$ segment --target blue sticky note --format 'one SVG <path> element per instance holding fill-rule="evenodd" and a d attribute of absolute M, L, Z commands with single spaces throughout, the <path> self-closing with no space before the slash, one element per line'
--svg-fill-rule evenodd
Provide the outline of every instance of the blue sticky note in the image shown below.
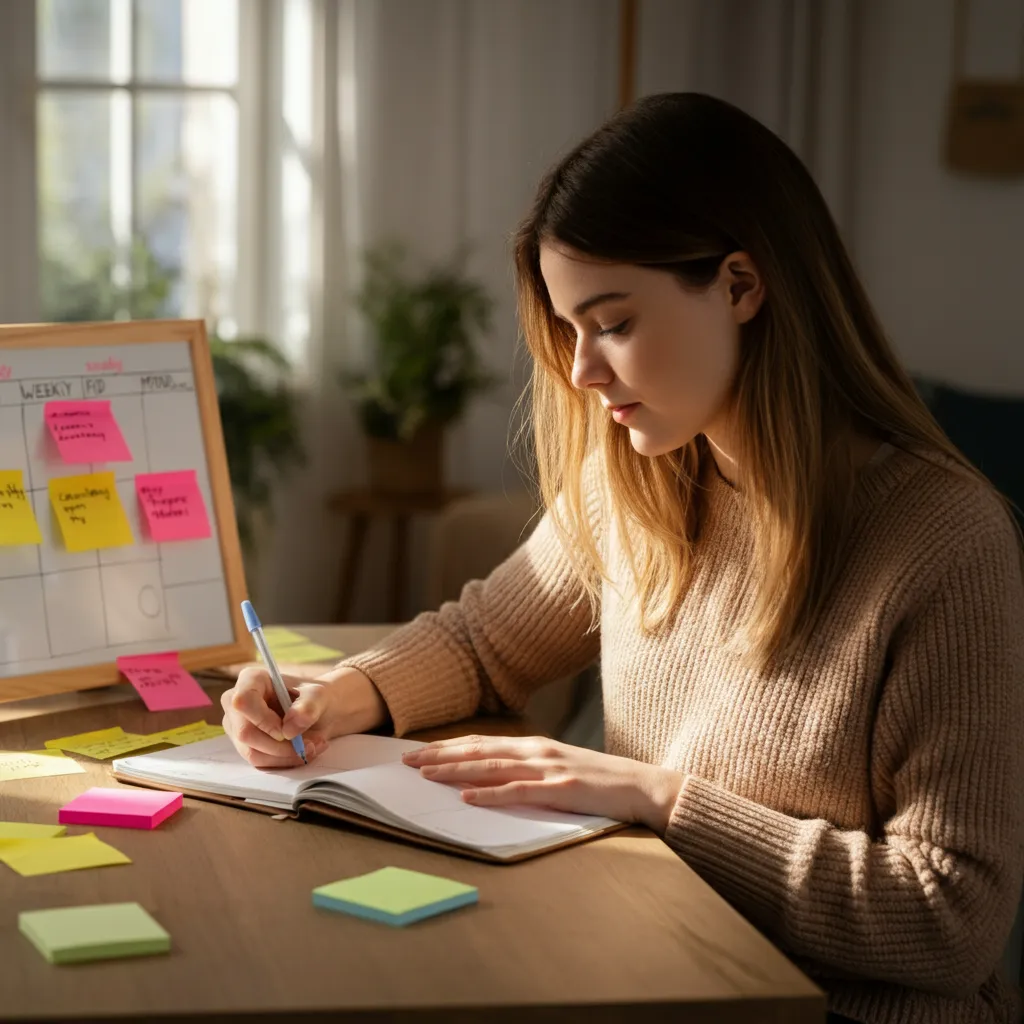
<path fill-rule="evenodd" d="M 313 905 L 396 926 L 402 926 L 478 901 L 478 891 L 475 887 L 437 876 L 395 867 L 386 867 L 373 872 L 323 885 L 313 890 Z"/>

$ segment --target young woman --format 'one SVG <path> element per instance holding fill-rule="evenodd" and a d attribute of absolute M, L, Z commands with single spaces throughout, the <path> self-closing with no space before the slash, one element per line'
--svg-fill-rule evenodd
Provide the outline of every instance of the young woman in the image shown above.
<path fill-rule="evenodd" d="M 282 722 L 265 672 L 248 669 L 224 696 L 225 726 L 240 752 L 257 766 L 289 766 L 296 759 L 285 739 L 301 731 L 312 757 L 335 735 L 392 725 L 397 735 L 501 708 L 521 709 L 534 689 L 601 658 L 607 754 L 538 738 L 470 737 L 431 744 L 406 759 L 434 780 L 468 785 L 463 798 L 478 805 L 535 804 L 645 823 L 827 990 L 832 1014 L 869 1024 L 1010 1021 L 1015 997 L 996 970 L 1021 892 L 1024 869 L 1024 589 L 1018 533 L 1003 501 L 947 440 L 919 399 L 883 335 L 820 194 L 800 161 L 776 136 L 737 108 L 703 95 L 666 94 L 641 99 L 582 142 L 545 177 L 514 247 L 520 317 L 534 366 L 531 394 L 537 464 L 546 514 L 529 540 L 485 580 L 467 583 L 460 600 L 417 618 L 375 649 L 348 659 L 318 681 L 296 684 L 298 699 Z"/>

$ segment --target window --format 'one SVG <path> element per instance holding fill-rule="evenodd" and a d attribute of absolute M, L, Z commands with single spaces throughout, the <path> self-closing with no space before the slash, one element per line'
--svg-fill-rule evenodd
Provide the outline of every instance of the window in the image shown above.
<path fill-rule="evenodd" d="M 37 137 L 41 314 L 44 319 L 98 319 L 157 316 L 198 316 L 229 337 L 238 323 L 240 282 L 239 197 L 253 191 L 241 180 L 240 137 L 240 6 L 239 0 L 37 0 Z"/>

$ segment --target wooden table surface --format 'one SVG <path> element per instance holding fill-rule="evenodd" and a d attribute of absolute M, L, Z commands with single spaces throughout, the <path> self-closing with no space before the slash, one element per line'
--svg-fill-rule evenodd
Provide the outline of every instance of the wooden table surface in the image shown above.
<path fill-rule="evenodd" d="M 798 1024 L 824 1021 L 824 994 L 648 830 L 634 829 L 515 865 L 495 866 L 420 848 L 343 826 L 281 820 L 188 798 L 183 809 L 153 832 L 97 827 L 92 830 L 132 858 L 133 864 L 23 879 L 0 865 L 0 1020 L 186 1020 L 505 1021 L 617 1021 L 639 1017 L 643 1021 Z M 17 930 L 17 913 L 27 909 L 137 900 L 172 934 L 171 954 L 63 967 L 50 966 Z M 478 886 L 479 905 L 400 929 L 317 909 L 310 902 L 317 885 L 389 865 L 436 873 Z M 119 724 L 129 731 L 154 731 L 202 718 L 219 721 L 219 707 L 152 714 L 128 692 L 121 699 L 58 710 L 0 705 L 0 749 L 33 749 L 52 737 Z M 90 785 L 117 785 L 103 764 L 79 758 L 88 774 L 10 782 L 0 786 L 0 821 L 56 822 L 58 807 Z M 386 633 L 388 627 L 295 628 L 350 652 Z M 515 721 L 468 723 L 445 731 L 515 730 Z M 215 701 L 224 683 L 208 687 Z"/>

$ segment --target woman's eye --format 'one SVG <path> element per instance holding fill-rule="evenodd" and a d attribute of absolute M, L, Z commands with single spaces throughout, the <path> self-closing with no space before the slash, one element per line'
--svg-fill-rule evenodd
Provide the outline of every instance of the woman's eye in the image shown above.
<path fill-rule="evenodd" d="M 626 333 L 630 323 L 628 319 L 615 326 L 604 329 L 599 332 L 602 335 L 620 335 Z"/>

